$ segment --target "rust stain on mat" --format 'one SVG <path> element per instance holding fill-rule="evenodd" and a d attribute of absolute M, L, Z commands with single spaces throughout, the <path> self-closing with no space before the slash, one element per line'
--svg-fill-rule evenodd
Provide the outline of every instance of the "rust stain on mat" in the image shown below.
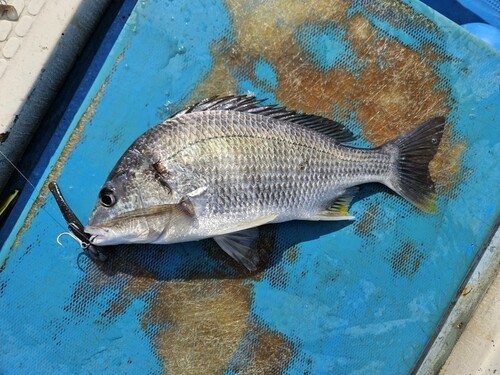
<path fill-rule="evenodd" d="M 430 175 L 437 184 L 438 192 L 442 191 L 451 197 L 455 197 L 454 189 L 460 181 L 468 176 L 463 172 L 462 161 L 462 157 L 467 147 L 467 141 L 463 139 L 453 142 L 452 140 L 453 136 L 449 128 L 445 133 L 440 146 L 440 151 L 432 161 L 429 166 Z"/>
<path fill-rule="evenodd" d="M 282 373 L 292 358 L 294 351 L 293 343 L 282 335 L 256 326 L 256 333 L 257 337 L 256 344 L 252 346 L 252 350 L 250 354 L 251 358 L 249 368 L 241 372 L 244 374 L 256 374 L 277 374 Z"/>
<path fill-rule="evenodd" d="M 262 57 L 274 63 L 279 61 L 283 63 L 296 57 L 293 53 L 293 44 L 290 44 L 290 39 L 297 27 L 308 21 L 320 22 L 326 20 L 339 20 L 344 18 L 351 2 L 346 0 L 321 0 L 315 1 L 313 6 L 308 2 L 297 0 L 245 1 L 240 0 L 226 0 L 226 4 L 232 17 L 233 24 L 235 31 L 236 43 L 235 47 L 242 52 L 242 56 L 250 56 L 254 58 Z"/>
<path fill-rule="evenodd" d="M 372 233 L 377 224 L 376 220 L 378 215 L 381 211 L 379 206 L 374 204 L 370 204 L 367 208 L 360 220 L 355 224 L 355 233 L 360 236 L 364 236 L 364 237 L 372 235 Z"/>
<path fill-rule="evenodd" d="M 255 77 L 255 62 L 265 61 L 275 68 L 278 85 L 275 94 L 277 100 L 288 108 L 322 115 L 344 122 L 354 121 L 361 124 L 365 139 L 375 145 L 379 145 L 413 128 L 422 122 L 436 116 L 448 114 L 452 101 L 448 83 L 438 75 L 435 65 L 449 59 L 434 46 L 423 44 L 422 48 L 414 50 L 387 36 L 379 30 L 361 13 L 356 13 L 347 18 L 350 1 L 320 1 L 314 9 L 305 3 L 277 1 L 261 2 L 245 2 L 238 0 L 226 0 L 232 19 L 236 37 L 231 43 L 227 38 L 211 46 L 214 63 L 211 71 L 196 89 L 190 102 L 220 93 L 218 89 L 223 82 L 224 94 L 237 91 L 237 80 L 250 80 L 257 87 L 269 90 L 267 85 Z M 334 26 L 345 31 L 345 38 L 359 63 L 359 71 L 354 72 L 345 67 L 338 67 L 325 71 L 306 59 L 307 52 L 302 50 L 296 38 L 296 30 L 303 24 L 322 25 L 326 21 L 334 21 Z M 431 174 L 438 187 L 443 187 L 443 192 L 450 193 L 458 181 L 456 177 L 462 169 L 461 157 L 466 145 L 449 129 L 431 166 Z M 393 19 L 411 19 L 439 36 L 439 32 L 430 21 L 415 12 L 406 5 L 395 7 L 385 7 Z"/>
<path fill-rule="evenodd" d="M 223 373 L 228 366 L 233 355 L 238 350 L 243 338 L 256 328 L 249 323 L 253 290 L 249 281 L 260 279 L 263 274 L 259 273 L 247 278 L 237 265 L 228 263 L 229 259 L 224 255 L 222 267 L 230 267 L 226 270 L 214 270 L 219 276 L 213 274 L 211 278 L 162 283 L 142 322 L 143 329 L 152 337 L 152 344 L 158 356 L 162 361 L 166 372 L 176 374 L 211 373 Z M 262 256 L 269 258 L 275 246 L 276 234 L 274 227 L 267 226 L 262 228 L 257 247 Z M 214 249 L 211 242 L 207 242 L 209 253 L 217 252 L 222 256 L 220 249 Z M 229 278 L 224 272 L 234 273 L 244 278 Z M 287 358 L 280 365 L 283 369 L 288 362 Z M 278 335 L 270 332 L 269 336 Z M 282 350 L 280 345 L 275 350 Z"/>
<path fill-rule="evenodd" d="M 173 282 L 164 284 L 151 304 L 151 308 L 144 317 L 143 324 L 147 332 L 149 324 L 158 325 L 162 327 L 154 334 L 153 343 L 158 356 L 163 360 L 165 371 L 172 374 L 215 373 L 223 373 L 233 353 L 236 349 L 247 327 L 247 320 L 250 309 L 250 287 L 242 284 L 241 280 L 230 279 L 228 280 L 197 280 L 186 282 Z"/>
<path fill-rule="evenodd" d="M 148 306 L 140 320 L 142 328 L 150 339 L 153 350 L 161 360 L 166 373 L 182 374 L 203 373 L 222 373 L 234 360 L 233 355 L 242 351 L 252 351 L 242 361 L 251 357 L 250 362 L 240 363 L 246 374 L 265 373 L 286 367 L 290 359 L 293 346 L 283 337 L 250 320 L 253 290 L 251 282 L 262 279 L 262 272 L 249 276 L 240 272 L 227 256 L 210 241 L 206 241 L 207 256 L 215 255 L 220 265 L 210 269 L 191 269 L 187 263 L 182 265 L 182 280 L 163 275 L 161 264 L 168 263 L 168 256 L 161 258 L 161 254 L 168 254 L 167 246 L 153 248 L 128 246 L 116 247 L 106 263 L 97 265 L 85 259 L 86 275 L 78 284 L 71 300 L 65 308 L 74 314 L 86 315 L 100 294 L 110 288 L 116 290 L 116 297 L 102 307 L 103 311 L 97 323 L 107 325 L 124 313 L 133 301 L 139 298 L 145 300 Z M 269 257 L 276 244 L 276 232 L 274 226 L 265 226 L 259 239 L 258 250 Z M 250 335 L 259 338 L 259 347 L 246 348 L 246 339 Z"/>
<path fill-rule="evenodd" d="M 226 5 L 232 18 L 232 22 L 235 30 L 235 40 L 230 40 L 225 38 L 213 45 L 211 51 L 214 61 L 211 71 L 200 83 L 189 100 L 190 103 L 215 95 L 233 94 L 237 91 L 238 79 L 255 78 L 253 69 L 256 61 L 260 59 L 266 60 L 274 64 L 287 64 L 289 60 L 298 59 L 298 51 L 294 43 L 290 43 L 295 29 L 308 20 L 318 20 L 341 19 L 345 16 L 349 6 L 349 1 L 343 0 L 323 0 L 315 2 L 315 6 L 311 7 L 309 3 L 300 1 L 277 0 L 261 2 L 250 2 L 238 0 L 227 0 Z"/>
<path fill-rule="evenodd" d="M 384 0 L 382 1 L 367 1 L 362 3 L 367 12 L 377 15 L 377 17 L 392 25 L 395 29 L 403 28 L 409 29 L 417 25 L 433 33 L 438 36 L 441 34 L 435 24 L 422 14 L 416 13 L 414 9 L 400 0 Z"/>
<path fill-rule="evenodd" d="M 143 326 L 147 333 L 151 327 L 159 327 L 153 334 L 153 344 L 157 354 L 162 359 L 165 372 L 178 375 L 205 373 L 209 374 L 224 373 L 235 354 L 247 354 L 232 361 L 232 366 L 239 368 L 239 374 L 277 373 L 286 368 L 292 356 L 293 346 L 278 333 L 267 330 L 263 327 L 249 322 L 252 287 L 237 278 L 226 280 L 197 280 L 186 282 L 174 282 L 163 285 L 143 319 Z M 249 346 L 246 340 L 248 336 L 257 337 Z"/>
<path fill-rule="evenodd" d="M 408 242 L 403 242 L 399 248 L 395 250 L 389 255 L 388 259 L 395 276 L 403 276 L 410 277 L 414 275 L 420 268 L 422 263 L 425 259 L 425 253 L 416 247 L 414 243 Z"/>
<path fill-rule="evenodd" d="M 238 351 L 227 372 L 238 374 L 252 375 L 265 374 L 278 374 L 282 373 L 296 352 L 293 343 L 283 335 L 266 329 L 263 325 L 252 323 L 249 327 L 248 331 L 239 346 Z"/>

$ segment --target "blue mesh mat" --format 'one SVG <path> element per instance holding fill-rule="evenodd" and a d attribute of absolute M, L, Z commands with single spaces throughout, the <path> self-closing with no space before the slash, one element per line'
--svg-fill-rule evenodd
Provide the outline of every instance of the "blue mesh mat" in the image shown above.
<path fill-rule="evenodd" d="M 307 374 L 398 374 L 411 372 L 476 256 L 486 244 L 499 219 L 500 143 L 499 114 L 500 55 L 419 2 L 394 0 L 380 1 L 339 0 L 291 1 L 159 1 L 138 2 L 38 186 L 0 254 L 0 373 L 75 373 L 266 374 L 270 373 Z M 425 214 L 380 186 L 363 186 L 351 209 L 357 220 L 344 223 L 291 222 L 262 228 L 258 249 L 266 260 L 266 266 L 250 275 L 228 258 L 211 240 L 167 246 L 117 246 L 107 263 L 100 266 L 79 255 L 79 244 L 66 237 L 63 249 L 54 240 L 64 229 L 49 216 L 63 222 L 46 184 L 56 179 L 73 209 L 85 222 L 94 205 L 98 191 L 115 162 L 137 136 L 185 106 L 206 96 L 249 92 L 289 108 L 322 115 L 341 121 L 360 135 L 357 146 L 378 145 L 435 115 L 447 115 L 447 131 L 431 169 L 439 194 L 437 214 Z"/>

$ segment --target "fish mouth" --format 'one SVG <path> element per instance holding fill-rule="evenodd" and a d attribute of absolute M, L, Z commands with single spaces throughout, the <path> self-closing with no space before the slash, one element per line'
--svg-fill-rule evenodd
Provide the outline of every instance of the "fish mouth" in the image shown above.
<path fill-rule="evenodd" d="M 84 229 L 85 233 L 89 234 L 90 236 L 89 240 L 91 244 L 96 245 L 106 245 L 115 244 L 112 242 L 113 236 L 111 230 L 107 228 L 88 225 Z"/>
<path fill-rule="evenodd" d="M 87 225 L 83 230 L 90 236 L 89 239 L 90 243 L 97 246 L 101 246 L 125 244 L 134 243 L 146 243 L 151 242 L 150 234 L 147 229 L 140 233 L 134 232 L 130 232 L 130 233 L 118 231 L 116 229 L 110 228 L 103 226 L 99 226 Z"/>

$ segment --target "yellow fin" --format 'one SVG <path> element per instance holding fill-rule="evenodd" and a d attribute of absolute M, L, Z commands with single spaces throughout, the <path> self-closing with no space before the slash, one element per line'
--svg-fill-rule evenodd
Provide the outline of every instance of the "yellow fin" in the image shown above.
<path fill-rule="evenodd" d="M 355 217 L 350 215 L 348 210 L 353 198 L 360 188 L 357 187 L 352 187 L 347 189 L 339 196 L 335 200 L 332 205 L 325 210 L 313 216 L 310 220 L 326 221 L 347 220 L 353 220 Z"/>

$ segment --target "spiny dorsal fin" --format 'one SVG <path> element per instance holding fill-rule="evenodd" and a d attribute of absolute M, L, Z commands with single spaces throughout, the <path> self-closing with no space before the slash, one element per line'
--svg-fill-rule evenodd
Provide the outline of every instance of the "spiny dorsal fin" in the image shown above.
<path fill-rule="evenodd" d="M 251 113 L 269 117 L 298 124 L 309 128 L 331 137 L 340 143 L 353 141 L 356 138 L 351 131 L 346 128 L 342 124 L 327 118 L 319 116 L 299 113 L 274 105 L 261 105 L 266 99 L 259 100 L 252 96 L 243 95 L 237 96 L 214 97 L 203 100 L 177 113 L 174 117 L 194 112 L 221 110 L 235 111 Z"/>

